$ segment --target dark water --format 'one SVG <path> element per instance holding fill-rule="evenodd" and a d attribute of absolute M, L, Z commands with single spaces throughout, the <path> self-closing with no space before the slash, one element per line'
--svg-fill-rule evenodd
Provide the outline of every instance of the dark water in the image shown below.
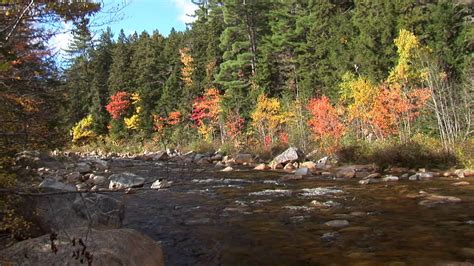
<path fill-rule="evenodd" d="M 457 187 L 450 184 L 459 180 L 450 179 L 431 181 L 405 181 L 365 185 L 359 185 L 356 180 L 329 180 L 316 177 L 312 179 L 283 182 L 277 181 L 284 173 L 272 172 L 259 172 L 244 169 L 228 173 L 172 166 L 167 174 L 160 165 L 145 164 L 128 169 L 151 180 L 166 176 L 174 182 L 169 190 L 147 191 L 124 196 L 127 208 L 125 222 L 125 227 L 136 229 L 161 242 L 167 265 L 433 265 L 451 262 L 474 262 L 474 179 L 463 179 L 472 185 Z M 439 205 L 431 208 L 419 205 L 420 199 L 409 196 L 418 194 L 422 190 L 429 193 L 462 198 L 461 203 Z M 348 220 L 350 225 L 342 228 L 334 228 L 324 224 L 331 220 Z M 328 206 L 316 207 L 312 204 L 314 200 Z"/>

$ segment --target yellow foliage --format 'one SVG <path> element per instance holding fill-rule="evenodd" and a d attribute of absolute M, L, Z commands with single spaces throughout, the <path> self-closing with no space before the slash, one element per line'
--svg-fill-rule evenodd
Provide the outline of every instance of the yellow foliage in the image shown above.
<path fill-rule="evenodd" d="M 140 122 L 140 118 L 138 114 L 133 114 L 130 118 L 125 117 L 124 120 L 125 125 L 127 129 L 137 130 L 139 127 Z M 138 113 L 138 109 L 137 112 Z"/>
<path fill-rule="evenodd" d="M 277 129 L 284 124 L 290 121 L 295 115 L 291 112 L 286 112 L 282 111 L 281 105 L 280 101 L 276 98 L 269 98 L 262 93 L 258 98 L 257 104 L 255 110 L 251 113 L 252 123 L 253 127 L 258 131 L 262 138 L 268 136 L 272 137 Z"/>
<path fill-rule="evenodd" d="M 134 105 L 138 104 L 141 100 L 140 94 L 136 92 L 135 92 L 131 94 L 130 98 L 132 102 L 133 106 Z"/>
<path fill-rule="evenodd" d="M 193 63 L 193 59 L 191 55 L 190 54 L 190 49 L 186 47 L 184 48 L 179 50 L 180 54 L 180 58 L 183 65 L 183 67 L 181 70 L 181 77 L 186 86 L 189 87 L 191 86 L 193 82 L 192 79 L 192 75 L 194 70 Z"/>
<path fill-rule="evenodd" d="M 92 131 L 93 120 L 92 115 L 88 115 L 77 123 L 76 124 L 72 129 L 71 131 L 72 139 L 73 143 L 88 141 L 93 139 L 96 138 L 96 134 Z"/>
<path fill-rule="evenodd" d="M 369 115 L 369 111 L 373 108 L 374 100 L 378 93 L 378 87 L 369 80 L 365 78 L 361 77 L 357 77 L 351 73 L 347 73 L 343 75 L 343 81 L 340 85 L 341 91 L 341 95 L 340 99 L 343 103 L 347 104 L 347 110 L 349 114 L 349 120 L 360 119 L 363 121 L 370 119 Z"/>
<path fill-rule="evenodd" d="M 417 76 L 416 70 L 409 65 L 418 49 L 420 49 L 420 44 L 417 37 L 411 32 L 401 28 L 398 38 L 395 39 L 394 42 L 397 48 L 398 57 L 399 57 L 398 63 L 395 67 L 390 73 L 388 78 L 388 82 L 391 83 L 401 82 L 404 83 L 409 79 Z"/>
<path fill-rule="evenodd" d="M 199 125 L 197 129 L 198 129 L 198 132 L 202 137 L 205 141 L 211 141 L 212 139 L 212 135 L 214 131 L 214 129 L 211 125 L 207 125 L 203 123 Z"/>

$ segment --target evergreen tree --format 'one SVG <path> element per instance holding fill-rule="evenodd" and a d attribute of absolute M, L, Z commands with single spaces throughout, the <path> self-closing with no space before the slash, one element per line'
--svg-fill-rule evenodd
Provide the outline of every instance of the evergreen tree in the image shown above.
<path fill-rule="evenodd" d="M 110 73 L 108 81 L 109 88 L 111 95 L 118 91 L 125 91 L 130 92 L 134 89 L 134 85 L 133 74 L 130 67 L 131 53 L 130 45 L 128 39 L 125 35 L 123 29 L 122 29 L 119 34 L 117 42 L 114 46 L 112 53 L 112 63 L 110 67 Z"/>
<path fill-rule="evenodd" d="M 98 45 L 92 54 L 91 68 L 93 77 L 91 87 L 92 101 L 92 105 L 89 113 L 92 114 L 93 120 L 93 129 L 95 133 L 99 135 L 107 133 L 107 125 L 110 119 L 105 107 L 107 105 L 109 97 L 108 81 L 109 75 L 109 70 L 112 63 L 112 54 L 113 45 L 111 29 L 107 28 L 100 37 Z"/>

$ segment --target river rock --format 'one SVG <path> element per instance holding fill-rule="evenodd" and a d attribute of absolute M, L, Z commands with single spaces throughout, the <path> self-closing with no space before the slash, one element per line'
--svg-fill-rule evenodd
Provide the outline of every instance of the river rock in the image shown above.
<path fill-rule="evenodd" d="M 105 171 L 103 170 L 109 169 L 110 166 L 108 161 L 103 160 L 98 158 L 90 158 L 86 160 L 95 167 L 94 168 L 100 171 Z"/>
<path fill-rule="evenodd" d="M 382 181 L 387 182 L 395 182 L 399 181 L 399 178 L 396 176 L 390 175 L 386 175 L 386 176 L 382 178 Z"/>
<path fill-rule="evenodd" d="M 160 179 L 156 180 L 156 181 L 152 183 L 151 188 L 152 189 L 160 189 L 169 188 L 171 184 L 171 183 L 163 179 Z"/>
<path fill-rule="evenodd" d="M 258 165 L 253 169 L 256 170 L 269 170 L 270 168 L 270 167 L 263 163 Z"/>
<path fill-rule="evenodd" d="M 382 179 L 378 178 L 367 178 L 360 180 L 358 183 L 362 185 L 373 184 L 382 182 Z"/>
<path fill-rule="evenodd" d="M 234 159 L 236 164 L 249 164 L 254 162 L 253 156 L 251 154 L 243 153 L 239 153 L 241 154 L 237 154 Z"/>
<path fill-rule="evenodd" d="M 317 163 L 316 167 L 320 169 L 327 169 L 329 164 L 330 158 L 329 156 L 326 156 L 322 158 L 317 161 Z"/>
<path fill-rule="evenodd" d="M 466 258 L 474 259 L 474 248 L 471 248 L 465 247 L 461 249 L 459 253 L 461 253 L 459 254 Z"/>
<path fill-rule="evenodd" d="M 63 183 L 55 180 L 56 179 L 50 178 L 46 178 L 39 184 L 39 188 L 50 189 L 60 190 L 69 191 L 76 191 L 76 190 L 75 186 L 68 184 Z"/>
<path fill-rule="evenodd" d="M 311 170 L 315 170 L 317 168 L 317 164 L 312 161 L 306 161 L 302 163 L 301 162 L 301 167 L 305 167 Z"/>
<path fill-rule="evenodd" d="M 337 170 L 336 174 L 336 178 L 340 178 L 349 179 L 354 178 L 356 173 L 354 169 L 350 167 L 345 167 Z"/>
<path fill-rule="evenodd" d="M 392 174 L 396 174 L 400 175 L 408 172 L 409 170 L 409 168 L 401 167 L 391 167 L 388 171 L 388 173 Z"/>
<path fill-rule="evenodd" d="M 428 207 L 433 207 L 441 204 L 458 203 L 462 201 L 461 199 L 456 197 L 450 196 L 444 196 L 432 194 L 427 194 L 429 195 L 425 196 L 423 200 L 419 202 L 419 206 L 420 205 Z"/>
<path fill-rule="evenodd" d="M 285 175 L 280 178 L 281 181 L 295 180 L 299 180 L 303 178 L 304 177 L 300 175 L 288 174 L 289 175 Z"/>
<path fill-rule="evenodd" d="M 107 182 L 107 178 L 103 176 L 99 175 L 94 175 L 92 179 L 94 184 L 97 185 L 103 185 Z"/>
<path fill-rule="evenodd" d="M 325 223 L 325 225 L 332 227 L 337 227 L 337 228 L 349 226 L 351 224 L 346 220 L 332 220 Z"/>
<path fill-rule="evenodd" d="M 77 172 L 72 172 L 66 175 L 65 177 L 67 181 L 67 182 L 72 183 L 74 183 L 82 181 L 82 176 L 79 172 L 75 171 Z"/>
<path fill-rule="evenodd" d="M 300 161 L 304 159 L 305 157 L 303 153 L 298 149 L 294 147 L 290 147 L 282 153 L 274 158 L 273 161 L 274 164 L 285 164 L 291 162 Z"/>
<path fill-rule="evenodd" d="M 230 172 L 234 170 L 234 168 L 230 166 L 227 167 L 221 170 L 223 172 Z"/>
<path fill-rule="evenodd" d="M 85 257 L 86 252 L 92 255 L 91 265 L 164 265 L 163 253 L 159 244 L 150 238 L 132 229 L 98 230 L 92 229 L 89 233 L 85 227 L 83 228 L 58 232 L 57 238 L 54 242 L 58 250 L 55 254 L 51 250 L 51 244 L 50 235 L 44 235 L 40 237 L 19 242 L 8 248 L 0 251 L 0 265 L 83 265 L 88 263 Z M 86 247 L 84 254 L 81 253 L 81 248 L 78 243 L 79 239 L 83 240 Z M 70 237 L 76 239 L 76 246 L 73 246 Z M 76 259 L 72 255 L 77 250 L 79 255 Z M 80 259 L 84 259 L 84 263 L 80 263 Z M 88 239 L 84 238 L 88 233 Z"/>
<path fill-rule="evenodd" d="M 126 188 L 139 187 L 143 185 L 146 179 L 135 174 L 127 172 L 123 172 L 125 173 L 114 174 L 109 177 L 110 182 L 109 185 L 109 189 L 122 189 Z"/>
<path fill-rule="evenodd" d="M 311 175 L 311 171 L 307 167 L 303 167 L 298 169 L 294 172 L 294 175 L 305 176 L 307 176 Z"/>
<path fill-rule="evenodd" d="M 83 174 L 91 172 L 92 168 L 90 164 L 84 162 L 80 162 L 76 164 L 76 169 L 79 173 Z"/>
<path fill-rule="evenodd" d="M 370 174 L 363 179 L 371 179 L 380 178 L 381 176 L 381 174 L 379 173 L 374 173 Z"/>
<path fill-rule="evenodd" d="M 61 230 L 79 227 L 86 227 L 89 225 L 94 228 L 108 229 L 121 227 L 125 209 L 123 203 L 116 199 L 106 195 L 91 193 L 84 193 L 81 195 L 77 193 L 67 193 L 38 197 L 27 197 L 29 205 L 24 207 L 30 213 L 31 217 L 29 218 L 42 232 L 47 233 L 52 231 L 57 232 Z M 53 192 L 62 192 L 58 190 L 49 190 Z"/>

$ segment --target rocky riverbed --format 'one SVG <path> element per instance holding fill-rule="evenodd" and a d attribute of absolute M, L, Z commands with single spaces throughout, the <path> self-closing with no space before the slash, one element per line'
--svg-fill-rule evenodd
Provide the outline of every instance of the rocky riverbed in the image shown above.
<path fill-rule="evenodd" d="M 124 158 L 113 156 L 70 156 L 66 159 L 37 160 L 35 166 L 29 161 L 29 169 L 38 174 L 32 182 L 45 188 L 60 190 L 79 190 L 94 203 L 87 206 L 96 214 L 94 227 L 134 229 L 159 242 L 167 265 L 254 265 L 337 264 L 344 265 L 361 263 L 365 265 L 467 265 L 474 262 L 474 179 L 470 170 L 442 171 L 393 167 L 389 169 L 378 169 L 373 165 L 333 167 L 325 160 L 310 162 L 300 158 L 293 160 L 263 164 L 250 155 L 225 156 L 218 154 L 175 155 L 162 153 L 156 153 Z M 69 201 L 79 206 L 71 212 L 80 217 L 87 216 L 75 197 Z M 91 191 L 105 197 L 107 202 L 92 195 Z"/>

